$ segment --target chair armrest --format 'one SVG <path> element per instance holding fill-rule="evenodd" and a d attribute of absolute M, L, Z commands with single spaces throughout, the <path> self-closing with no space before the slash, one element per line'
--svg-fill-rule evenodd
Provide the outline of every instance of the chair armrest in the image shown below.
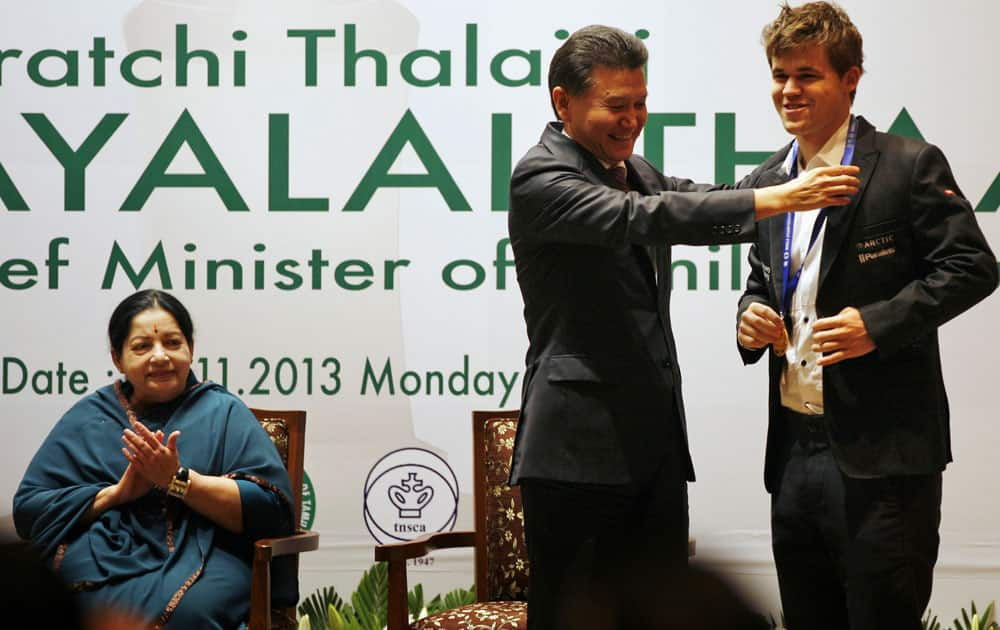
<path fill-rule="evenodd" d="M 375 547 L 375 560 L 394 562 L 423 556 L 436 549 L 471 547 L 475 545 L 475 531 L 452 531 L 450 532 L 438 532 L 430 534 L 405 542 L 377 545 Z"/>
<path fill-rule="evenodd" d="M 291 555 L 318 549 L 319 543 L 319 532 L 301 530 L 289 536 L 261 539 L 255 540 L 251 579 L 251 605 L 249 630 L 271 630 L 270 608 L 271 598 L 270 564 L 273 557 Z"/>
<path fill-rule="evenodd" d="M 408 626 L 408 617 L 406 560 L 423 556 L 436 549 L 471 547 L 475 546 L 475 531 L 453 531 L 433 533 L 410 541 L 390 544 L 376 545 L 374 553 L 375 560 L 388 562 L 389 593 L 388 598 L 388 630 L 405 630 Z"/>
<path fill-rule="evenodd" d="M 301 530 L 290 536 L 260 539 L 256 540 L 254 544 L 255 550 L 255 560 L 258 559 L 269 562 L 272 557 L 277 557 L 316 550 L 319 546 L 319 532 Z"/>

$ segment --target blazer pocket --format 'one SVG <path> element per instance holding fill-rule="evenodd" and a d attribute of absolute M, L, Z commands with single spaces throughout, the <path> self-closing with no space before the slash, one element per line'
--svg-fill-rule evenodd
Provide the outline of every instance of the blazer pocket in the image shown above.
<path fill-rule="evenodd" d="M 591 357 L 584 355 L 552 355 L 547 362 L 547 381 L 552 382 L 569 382 L 616 383 L 620 381 L 619 375 L 621 370 L 602 365 Z"/>
<path fill-rule="evenodd" d="M 867 265 L 874 263 L 880 268 L 889 261 L 894 261 L 898 263 L 900 258 L 897 254 L 899 245 L 899 222 L 894 217 L 862 226 L 858 236 L 858 240 L 853 244 L 859 265 Z"/>
<path fill-rule="evenodd" d="M 928 335 L 915 340 L 899 348 L 894 352 L 886 357 L 886 361 L 902 363 L 909 363 L 919 361 L 927 361 L 932 360 L 934 356 L 933 352 L 934 344 L 932 335 Z"/>
<path fill-rule="evenodd" d="M 861 233 L 862 237 L 872 237 L 894 232 L 898 229 L 898 222 L 896 218 L 891 218 L 864 225 L 861 228 Z"/>

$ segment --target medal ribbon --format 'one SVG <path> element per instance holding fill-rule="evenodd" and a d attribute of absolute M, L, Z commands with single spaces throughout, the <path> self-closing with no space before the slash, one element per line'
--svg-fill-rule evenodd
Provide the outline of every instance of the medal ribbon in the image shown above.
<path fill-rule="evenodd" d="M 782 262 L 782 318 L 786 315 L 790 308 L 791 299 L 797 287 L 805 260 L 804 256 L 799 267 L 794 274 L 790 276 L 792 254 L 794 223 L 794 213 L 790 212 L 785 214 Z M 856 144 L 858 127 L 858 119 L 852 115 L 850 122 L 841 165 L 848 165 L 852 162 Z M 828 208 L 821 208 L 813 227 L 806 254 L 811 250 L 824 224 Z M 798 176 L 798 163 L 799 145 L 796 139 L 791 146 L 792 162 L 790 169 L 790 177 L 794 178 Z"/>

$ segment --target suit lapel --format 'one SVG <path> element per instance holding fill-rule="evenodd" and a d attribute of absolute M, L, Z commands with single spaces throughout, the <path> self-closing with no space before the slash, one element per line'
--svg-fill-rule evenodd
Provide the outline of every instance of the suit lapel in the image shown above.
<path fill-rule="evenodd" d="M 543 132 L 540 142 L 560 161 L 575 165 L 581 172 L 585 174 L 595 183 L 600 183 L 612 188 L 616 187 L 614 179 L 607 171 L 599 160 L 562 132 L 563 127 L 561 122 L 550 122 Z"/>
<path fill-rule="evenodd" d="M 664 274 L 660 259 L 661 255 L 660 250 L 667 250 L 665 245 L 649 246 L 633 245 L 641 265 L 651 273 L 658 288 L 658 293 L 663 280 L 669 284 L 669 272 Z M 641 162 L 632 156 L 626 162 L 629 177 L 628 182 L 630 189 L 645 195 L 654 194 L 659 191 L 651 190 L 649 179 L 645 173 Z"/>
<path fill-rule="evenodd" d="M 598 159 L 583 149 L 573 140 L 562 133 L 562 123 L 549 123 L 543 132 L 540 142 L 561 159 L 571 163 L 575 161 L 579 169 L 598 182 L 614 188 L 616 183 Z M 651 283 L 658 284 L 656 278 L 665 279 L 668 285 L 670 281 L 669 264 L 669 248 L 665 246 L 651 247 L 644 247 L 640 245 L 632 245 L 632 252 L 639 267 Z M 628 182 L 630 188 L 644 195 L 655 194 L 660 190 L 653 190 L 651 182 L 655 180 L 655 174 L 649 172 L 644 162 L 633 156 L 627 160 Z M 665 273 L 657 273 L 660 262 L 656 250 L 661 249 L 666 252 L 667 265 Z"/>
<path fill-rule="evenodd" d="M 842 249 L 842 245 L 848 234 L 877 162 L 879 154 L 875 146 L 875 129 L 861 117 L 855 155 L 852 163 L 860 168 L 859 178 L 860 182 L 859 190 L 847 206 L 829 208 L 827 213 L 818 284 L 818 290 L 821 290 L 824 282 Z"/>
<path fill-rule="evenodd" d="M 644 247 L 646 255 L 642 257 L 648 262 L 652 262 L 656 286 L 657 300 L 657 307 L 661 317 L 661 322 L 669 322 L 669 295 L 672 283 L 671 258 L 671 248 L 666 245 Z M 657 194 L 659 191 L 652 188 L 651 180 L 655 175 L 647 172 L 644 163 L 634 157 L 630 157 L 627 161 L 627 167 L 630 175 L 629 184 L 632 189 L 644 195 Z"/>
<path fill-rule="evenodd" d="M 783 250 L 784 230 L 786 215 L 782 214 L 765 221 L 769 246 L 767 249 L 769 253 L 768 265 L 771 271 L 771 281 L 775 295 L 779 301 L 782 297 L 783 283 Z M 763 187 L 785 183 L 790 179 L 788 173 L 783 167 L 792 143 L 788 143 L 784 149 L 780 158 L 771 168 L 763 172 L 754 184 L 755 187 Z"/>

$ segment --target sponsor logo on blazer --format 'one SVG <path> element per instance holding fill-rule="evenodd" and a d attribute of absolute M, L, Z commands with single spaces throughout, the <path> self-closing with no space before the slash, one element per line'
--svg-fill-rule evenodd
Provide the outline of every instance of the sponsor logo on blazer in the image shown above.
<path fill-rule="evenodd" d="M 860 264 L 865 264 L 872 261 L 895 255 L 897 251 L 895 244 L 895 234 L 891 233 L 885 234 L 864 239 L 856 244 L 857 256 Z"/>

